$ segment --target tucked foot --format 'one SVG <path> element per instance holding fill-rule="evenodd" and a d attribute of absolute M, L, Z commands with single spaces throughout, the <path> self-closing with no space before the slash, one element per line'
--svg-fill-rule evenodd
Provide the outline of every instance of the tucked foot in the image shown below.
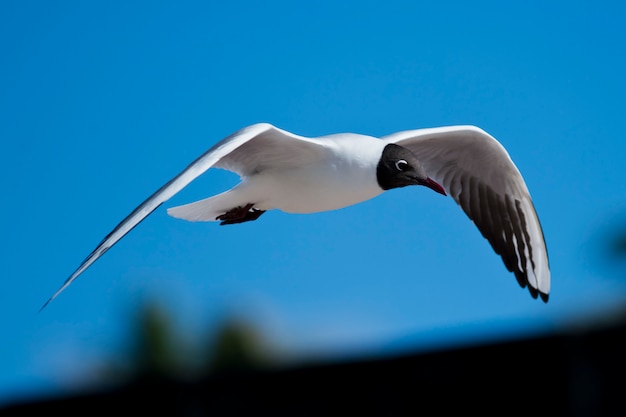
<path fill-rule="evenodd" d="M 250 203 L 242 207 L 236 207 L 219 216 L 216 217 L 216 220 L 220 220 L 220 225 L 225 225 L 241 223 L 258 219 L 265 211 L 253 208 L 254 204 Z"/>

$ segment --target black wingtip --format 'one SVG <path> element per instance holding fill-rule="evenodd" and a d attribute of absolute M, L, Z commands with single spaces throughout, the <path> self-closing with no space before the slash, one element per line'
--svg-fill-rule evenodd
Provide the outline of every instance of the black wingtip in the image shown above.
<path fill-rule="evenodd" d="M 39 315 L 52 300 L 54 298 L 51 298 L 49 299 L 42 305 L 38 311 L 38 313 Z"/>
<path fill-rule="evenodd" d="M 536 299 L 540 297 L 543 302 L 547 303 L 549 299 L 549 295 L 548 293 L 544 293 L 530 285 L 526 285 L 524 282 L 524 284 L 520 284 L 523 288 L 527 286 L 531 296 L 535 299 Z"/>

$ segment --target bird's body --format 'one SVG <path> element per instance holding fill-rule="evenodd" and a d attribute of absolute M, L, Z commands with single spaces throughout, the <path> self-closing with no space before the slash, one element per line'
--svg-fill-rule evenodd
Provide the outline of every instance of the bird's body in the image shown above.
<path fill-rule="evenodd" d="M 381 138 L 349 133 L 310 138 L 301 137 L 267 124 L 256 124 L 240 130 L 216 144 L 141 204 L 106 237 L 46 303 L 44 307 L 112 246 L 154 210 L 200 175 L 212 167 L 230 170 L 240 175 L 242 181 L 232 189 L 212 197 L 167 210 L 171 216 L 192 221 L 219 221 L 224 225 L 256 220 L 266 211 L 276 209 L 289 213 L 314 213 L 342 208 L 368 200 L 390 189 L 412 185 L 423 185 L 445 196 L 447 191 L 476 225 L 523 287 L 528 287 L 532 296 L 547 301 L 550 288 L 550 275 L 547 252 L 541 227 L 524 180 L 502 145 L 481 129 L 471 126 L 456 126 L 400 132 Z"/>
<path fill-rule="evenodd" d="M 183 206 L 168 209 L 168 213 L 174 217 L 195 221 L 215 221 L 217 216 L 233 208 L 253 203 L 255 208 L 264 211 L 278 209 L 284 212 L 305 214 L 333 210 L 356 204 L 375 197 L 385 191 L 377 184 L 376 173 L 378 161 L 385 145 L 380 139 L 362 135 L 348 135 L 340 134 L 318 138 L 315 144 L 293 140 L 287 145 L 278 149 L 270 168 L 265 167 L 266 160 L 252 162 L 248 161 L 246 166 L 241 168 L 228 165 L 230 169 L 242 175 L 242 182 L 232 189 L 213 197 Z M 284 157 L 301 152 L 307 155 L 294 165 L 294 158 Z M 357 146 L 363 150 L 356 153 Z"/>

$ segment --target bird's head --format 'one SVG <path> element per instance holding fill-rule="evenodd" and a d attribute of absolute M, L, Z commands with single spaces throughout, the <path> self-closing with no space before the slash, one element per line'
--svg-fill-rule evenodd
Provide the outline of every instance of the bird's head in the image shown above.
<path fill-rule="evenodd" d="M 387 144 L 383 150 L 382 154 L 377 167 L 377 179 L 378 183 L 383 190 L 387 190 L 412 185 L 423 185 L 441 194 L 446 195 L 444 188 L 439 184 L 428 177 L 417 157 L 408 149 L 396 144 Z"/>

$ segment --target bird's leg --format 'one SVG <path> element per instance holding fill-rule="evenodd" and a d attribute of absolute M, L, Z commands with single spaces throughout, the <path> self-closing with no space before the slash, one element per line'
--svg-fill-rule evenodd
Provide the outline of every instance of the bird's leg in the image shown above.
<path fill-rule="evenodd" d="M 216 217 L 216 220 L 221 220 L 220 225 L 225 225 L 241 223 L 258 219 L 265 211 L 253 208 L 254 204 L 250 203 L 248 205 L 233 208 L 221 215 Z"/>

